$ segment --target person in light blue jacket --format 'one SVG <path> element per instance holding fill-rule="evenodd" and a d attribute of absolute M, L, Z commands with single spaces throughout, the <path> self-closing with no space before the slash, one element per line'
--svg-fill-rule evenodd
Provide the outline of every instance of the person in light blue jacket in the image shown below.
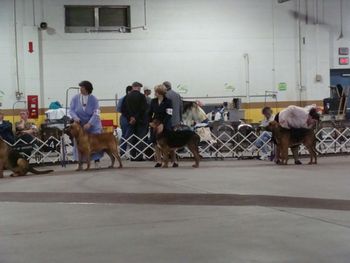
<path fill-rule="evenodd" d="M 91 82 L 87 81 L 83 81 L 79 83 L 80 93 L 74 96 L 71 101 L 69 113 L 73 120 L 81 125 L 84 130 L 88 133 L 95 134 L 100 134 L 102 131 L 102 125 L 100 117 L 100 109 L 98 99 L 92 94 L 93 88 Z M 96 161 L 95 162 L 96 167 L 98 167 L 98 162 L 103 156 L 103 152 L 101 153 L 97 153 L 92 155 L 91 159 Z M 77 152 L 75 147 L 74 155 L 76 160 L 78 156 Z"/>

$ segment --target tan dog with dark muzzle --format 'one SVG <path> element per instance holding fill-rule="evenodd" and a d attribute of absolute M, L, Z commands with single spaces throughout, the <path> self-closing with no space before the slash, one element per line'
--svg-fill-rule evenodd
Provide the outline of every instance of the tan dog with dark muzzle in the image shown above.
<path fill-rule="evenodd" d="M 87 159 L 87 166 L 86 170 L 90 169 L 91 154 L 101 152 L 106 152 L 109 156 L 111 160 L 111 166 L 108 168 L 114 168 L 115 159 L 117 159 L 119 163 L 119 168 L 122 168 L 122 164 L 118 149 L 118 141 L 116 137 L 111 133 L 93 134 L 89 134 L 83 130 L 80 124 L 74 122 L 66 129 L 70 134 L 76 141 L 78 150 L 79 160 L 79 165 L 77 171 L 82 170 L 83 157 Z"/>

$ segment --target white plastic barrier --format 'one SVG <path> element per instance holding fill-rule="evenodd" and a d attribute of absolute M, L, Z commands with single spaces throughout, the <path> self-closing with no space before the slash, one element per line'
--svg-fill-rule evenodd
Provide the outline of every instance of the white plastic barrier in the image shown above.
<path fill-rule="evenodd" d="M 248 134 L 243 134 L 240 132 L 229 131 L 225 130 L 216 134 L 210 133 L 211 137 L 201 141 L 200 146 L 200 153 L 203 158 L 211 158 L 215 159 L 232 158 L 257 157 L 261 154 L 262 148 L 269 153 L 272 149 L 272 141 L 268 140 L 262 143 L 257 143 L 262 133 L 251 132 Z M 73 148 L 68 137 L 65 134 L 65 139 L 61 140 L 54 137 L 51 137 L 45 141 L 35 138 L 29 143 L 19 139 L 14 145 L 7 143 L 11 146 L 19 150 L 26 148 L 23 154 L 30 162 L 35 164 L 67 162 L 74 161 L 73 156 Z M 334 154 L 346 154 L 350 153 L 350 128 L 322 128 L 316 132 L 317 144 L 316 148 L 319 153 L 323 155 Z M 150 160 L 154 155 L 154 150 L 153 145 L 149 143 L 149 139 L 148 135 L 141 139 L 134 135 L 121 143 L 127 145 L 127 151 L 121 154 L 122 158 L 131 158 L 131 150 L 135 151 L 135 157 L 143 157 Z M 190 152 L 186 149 L 182 149 L 177 153 L 180 158 L 190 157 Z M 300 146 L 300 154 L 306 154 L 308 153 L 304 146 Z M 65 147 L 61 146 L 64 141 Z M 135 138 L 137 143 L 133 144 Z M 142 143 L 143 147 L 140 147 Z"/>

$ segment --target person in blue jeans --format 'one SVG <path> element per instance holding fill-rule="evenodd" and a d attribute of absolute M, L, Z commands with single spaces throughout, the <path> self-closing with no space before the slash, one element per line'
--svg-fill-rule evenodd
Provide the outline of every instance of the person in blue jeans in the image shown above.
<path fill-rule="evenodd" d="M 128 145 L 126 141 L 127 141 L 131 134 L 130 131 L 129 123 L 127 117 L 123 114 L 122 113 L 122 106 L 125 98 L 127 94 L 128 94 L 131 92 L 132 88 L 132 86 L 127 86 L 126 89 L 126 95 L 121 98 L 119 100 L 117 104 L 116 111 L 121 114 L 120 119 L 120 125 L 122 132 L 122 136 L 120 144 L 120 153 L 121 155 L 125 154 L 125 153 L 127 149 L 127 145 Z"/>
<path fill-rule="evenodd" d="M 269 147 L 265 144 L 270 141 L 272 137 L 272 133 L 267 131 L 263 131 L 257 139 L 254 144 L 256 148 L 260 149 L 260 159 L 263 160 L 267 160 L 269 152 Z M 263 114 L 265 118 L 264 119 L 261 123 L 260 126 L 261 129 L 265 129 L 271 121 L 273 121 L 275 117 L 271 108 L 269 107 L 264 107 L 262 110 L 262 114 Z"/>

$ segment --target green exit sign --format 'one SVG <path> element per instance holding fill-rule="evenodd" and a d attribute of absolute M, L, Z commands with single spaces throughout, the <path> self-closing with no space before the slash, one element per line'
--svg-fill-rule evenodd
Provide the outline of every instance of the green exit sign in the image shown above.
<path fill-rule="evenodd" d="M 279 83 L 278 86 L 278 90 L 281 91 L 286 91 L 287 89 L 287 83 L 283 82 L 281 83 Z"/>

